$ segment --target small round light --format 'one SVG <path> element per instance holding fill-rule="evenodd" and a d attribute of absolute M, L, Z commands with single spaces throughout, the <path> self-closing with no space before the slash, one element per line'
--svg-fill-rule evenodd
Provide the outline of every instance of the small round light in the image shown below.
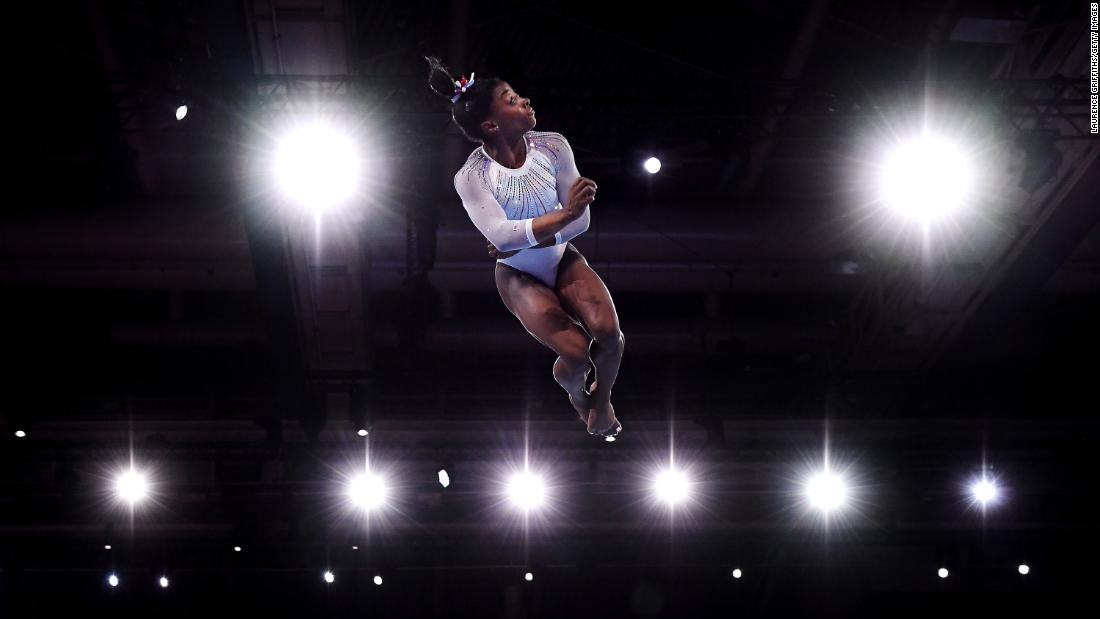
<path fill-rule="evenodd" d="M 111 550 L 112 548 L 113 547 L 109 544 L 108 544 L 104 546 L 105 551 L 106 550 Z"/>
<path fill-rule="evenodd" d="M 645 161 L 644 166 L 645 170 L 650 174 L 655 174 L 659 172 L 662 166 L 661 161 L 655 157 L 651 157 Z"/>
<path fill-rule="evenodd" d="M 373 580 L 374 584 L 379 586 L 383 584 L 383 580 L 381 576 L 375 576 Z"/>
<path fill-rule="evenodd" d="M 117 587 L 119 584 L 119 578 L 115 574 L 111 574 L 108 578 L 108 584 L 112 587 Z"/>
<path fill-rule="evenodd" d="M 364 428 L 362 428 L 357 431 L 357 435 L 361 437 L 365 437 L 368 436 L 369 432 Z"/>
<path fill-rule="evenodd" d="M 242 550 L 243 549 L 239 546 L 234 546 L 233 550 L 236 552 L 241 552 Z"/>
<path fill-rule="evenodd" d="M 998 494 L 998 488 L 992 481 L 984 479 L 973 484 L 971 490 L 973 497 L 978 501 L 984 505 L 996 501 Z"/>
<path fill-rule="evenodd" d="M 612 436 L 608 436 L 606 437 L 605 438 L 605 442 L 614 442 L 616 441 L 616 437 Z"/>
<path fill-rule="evenodd" d="M 1018 570 L 1019 574 L 1024 575 L 1028 575 L 1030 572 L 1030 567 L 1026 564 L 1022 564 L 1018 566 Z"/>
<path fill-rule="evenodd" d="M 732 574 L 733 578 L 738 579 L 742 577 L 743 573 L 741 569 L 733 569 Z"/>
<path fill-rule="evenodd" d="M 949 571 L 945 568 L 940 568 L 938 571 L 938 576 L 942 579 L 946 579 L 949 575 Z"/>
<path fill-rule="evenodd" d="M 532 582 L 534 578 L 533 574 L 531 572 L 527 572 L 524 577 L 527 582 Z"/>
<path fill-rule="evenodd" d="M 357 545 L 356 546 L 352 546 L 352 550 L 357 550 L 360 548 Z"/>
<path fill-rule="evenodd" d="M 168 588 L 169 584 L 169 580 L 167 577 L 163 576 L 159 579 L 159 583 L 162 588 Z"/>
<path fill-rule="evenodd" d="M 334 574 L 330 571 L 324 571 L 323 578 L 325 582 L 330 584 L 334 583 L 335 579 Z"/>
<path fill-rule="evenodd" d="M 175 116 L 178 121 L 183 120 L 187 116 L 188 110 L 188 106 L 184 105 L 180 105 L 176 111 Z"/>
<path fill-rule="evenodd" d="M 26 437 L 26 432 L 22 430 L 16 430 L 14 435 L 18 438 L 22 438 Z"/>

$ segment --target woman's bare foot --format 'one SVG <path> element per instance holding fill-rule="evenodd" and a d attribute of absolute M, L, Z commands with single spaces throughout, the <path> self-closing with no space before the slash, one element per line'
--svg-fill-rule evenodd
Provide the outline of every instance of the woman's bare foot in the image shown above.
<path fill-rule="evenodd" d="M 588 412 L 587 425 L 588 432 L 591 434 L 603 434 L 614 428 L 618 422 L 615 416 L 613 406 L 609 401 L 607 407 L 602 410 L 595 408 L 590 408 Z"/>

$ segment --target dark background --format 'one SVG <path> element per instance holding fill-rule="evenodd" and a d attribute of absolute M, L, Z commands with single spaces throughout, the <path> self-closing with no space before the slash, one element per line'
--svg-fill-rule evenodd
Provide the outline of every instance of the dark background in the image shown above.
<path fill-rule="evenodd" d="M 9 181 L 0 231 L 0 312 L 6 371 L 0 413 L 0 610 L 4 616 L 118 615 L 499 616 L 928 616 L 933 613 L 1040 614 L 1087 594 L 1096 573 L 1094 484 L 1100 294 L 1100 141 L 1087 133 L 1087 2 L 868 1 L 690 3 L 218 1 L 54 3 L 10 10 Z M 613 401 L 626 430 L 613 445 L 586 435 L 550 372 L 555 355 L 532 339 L 499 300 L 484 242 L 467 218 L 450 181 L 471 150 L 427 82 L 427 54 L 440 56 L 456 73 L 500 76 L 533 101 L 540 129 L 567 135 L 582 173 L 601 185 L 589 230 L 573 241 L 611 290 L 627 342 Z M 916 131 L 925 116 L 969 150 L 980 178 L 967 209 L 930 231 L 923 250 L 919 227 L 894 218 L 868 196 L 868 183 L 890 141 Z M 281 130 L 311 114 L 343 124 L 363 147 L 367 183 L 352 205 L 325 218 L 319 249 L 312 219 L 281 203 L 263 166 Z M 825 526 L 800 505 L 799 478 L 826 455 L 835 468 L 848 471 L 857 501 Z M 552 484 L 553 508 L 522 524 L 498 497 L 500 478 L 524 457 Z M 342 486 L 367 455 L 395 484 L 392 507 L 368 522 L 342 504 Z M 697 482 L 695 500 L 672 516 L 649 501 L 647 483 L 671 448 Z M 155 494 L 133 514 L 111 501 L 110 480 L 130 458 L 149 468 Z M 984 468 L 1003 483 L 1005 499 L 985 514 L 969 505 L 965 484 Z M 653 154 L 665 164 L 652 178 L 640 166 Z M 449 489 L 435 483 L 440 465 L 452 473 Z M 111 570 L 123 579 L 117 590 L 104 585 Z"/>

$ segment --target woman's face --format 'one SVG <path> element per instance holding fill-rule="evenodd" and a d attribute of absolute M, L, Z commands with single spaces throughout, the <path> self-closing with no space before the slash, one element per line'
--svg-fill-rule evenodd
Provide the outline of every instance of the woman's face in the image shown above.
<path fill-rule="evenodd" d="M 523 97 L 514 91 L 509 83 L 503 82 L 494 87 L 494 98 L 491 104 L 491 114 L 488 120 L 487 134 L 493 137 L 495 128 L 495 134 L 499 136 L 502 132 L 506 135 L 521 134 L 533 129 L 536 124 L 535 112 L 529 99 Z"/>

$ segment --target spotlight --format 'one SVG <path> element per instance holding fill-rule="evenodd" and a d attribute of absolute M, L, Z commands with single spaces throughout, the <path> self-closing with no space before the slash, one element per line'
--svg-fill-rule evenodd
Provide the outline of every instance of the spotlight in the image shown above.
<path fill-rule="evenodd" d="M 16 430 L 14 435 L 18 438 L 22 438 L 26 437 L 26 432 L 22 430 Z"/>
<path fill-rule="evenodd" d="M 383 584 L 383 580 L 381 576 L 380 575 L 376 575 L 373 580 L 374 584 L 380 586 Z"/>
<path fill-rule="evenodd" d="M 343 202 L 355 192 L 358 184 L 359 166 L 355 145 L 348 136 L 330 127 L 320 124 L 315 124 L 298 129 L 280 142 L 275 162 L 275 171 L 278 182 L 290 200 L 318 212 L 322 212 Z"/>
<path fill-rule="evenodd" d="M 169 580 L 166 576 L 162 576 L 159 580 L 159 583 L 162 588 L 168 588 L 169 586 Z"/>
<path fill-rule="evenodd" d="M 952 143 L 936 137 L 925 135 L 920 138 L 898 146 L 888 157 L 881 182 L 883 195 L 888 205 L 904 216 L 925 223 L 938 219 L 949 214 L 963 204 L 967 198 L 971 182 L 968 162 L 960 149 Z"/>
<path fill-rule="evenodd" d="M 616 437 L 612 436 L 606 436 L 605 438 L 605 442 L 614 442 L 616 441 Z"/>
<path fill-rule="evenodd" d="M 357 435 L 361 437 L 367 437 L 369 433 L 367 429 L 363 428 L 362 428 L 357 431 Z"/>
<path fill-rule="evenodd" d="M 242 551 L 242 548 L 239 546 L 234 546 L 233 550 L 235 551 L 233 552 L 238 552 L 238 553 Z"/>
<path fill-rule="evenodd" d="M 509 483 L 508 492 L 514 504 L 525 511 L 540 506 L 544 500 L 545 491 L 541 478 L 527 471 L 513 475 Z"/>
<path fill-rule="evenodd" d="M 356 546 L 352 546 L 352 550 L 356 550 L 356 552 L 359 548 L 359 546 L 355 545 Z"/>
<path fill-rule="evenodd" d="M 108 544 L 104 546 L 105 551 L 106 550 L 111 550 L 112 548 L 113 547 L 109 544 Z"/>
<path fill-rule="evenodd" d="M 533 574 L 531 572 L 527 572 L 524 577 L 527 582 L 532 582 L 534 578 Z"/>
<path fill-rule="evenodd" d="M 685 477 L 681 472 L 670 469 L 661 473 L 656 480 L 654 485 L 654 489 L 658 497 L 671 505 L 681 501 L 687 498 L 689 485 Z"/>
<path fill-rule="evenodd" d="M 976 482 L 971 485 L 971 493 L 973 498 L 983 506 L 996 502 L 999 494 L 997 486 L 991 481 L 986 478 Z"/>
<path fill-rule="evenodd" d="M 445 469 L 441 469 L 438 473 L 438 480 L 441 485 L 445 488 L 449 487 L 450 483 L 450 479 L 448 473 Z"/>
<path fill-rule="evenodd" d="M 1030 567 L 1026 564 L 1022 564 L 1018 566 L 1018 570 L 1019 574 L 1024 575 L 1028 575 L 1030 572 Z"/>
<path fill-rule="evenodd" d="M 335 579 L 334 574 L 330 571 L 324 571 L 323 578 L 326 583 L 330 584 L 334 583 Z"/>
<path fill-rule="evenodd" d="M 732 574 L 733 578 L 738 579 L 742 578 L 743 574 L 742 570 L 740 569 L 733 569 Z"/>
<path fill-rule="evenodd" d="M 120 581 L 118 577 L 113 573 L 109 575 L 107 581 L 110 587 L 117 587 Z"/>
<path fill-rule="evenodd" d="M 386 497 L 386 491 L 384 480 L 379 476 L 368 471 L 355 477 L 349 485 L 348 492 L 354 504 L 368 510 L 376 508 L 382 505 Z"/>
<path fill-rule="evenodd" d="M 188 105 L 180 105 L 176 110 L 175 116 L 178 122 L 182 120 L 187 116 L 188 112 Z"/>
<path fill-rule="evenodd" d="M 650 174 L 655 174 L 659 172 L 662 166 L 661 161 L 655 157 L 651 157 L 645 161 L 644 166 L 645 170 Z"/>
<path fill-rule="evenodd" d="M 146 497 L 147 487 L 145 476 L 131 469 L 131 470 L 122 474 L 117 478 L 116 485 L 117 496 L 128 503 L 132 506 Z"/>
<path fill-rule="evenodd" d="M 847 497 L 847 489 L 842 479 L 826 471 L 816 475 L 810 479 L 806 486 L 806 495 L 813 507 L 827 513 L 843 506 Z"/>
<path fill-rule="evenodd" d="M 946 579 L 949 575 L 949 571 L 945 568 L 940 568 L 938 571 L 938 576 L 942 579 Z"/>

